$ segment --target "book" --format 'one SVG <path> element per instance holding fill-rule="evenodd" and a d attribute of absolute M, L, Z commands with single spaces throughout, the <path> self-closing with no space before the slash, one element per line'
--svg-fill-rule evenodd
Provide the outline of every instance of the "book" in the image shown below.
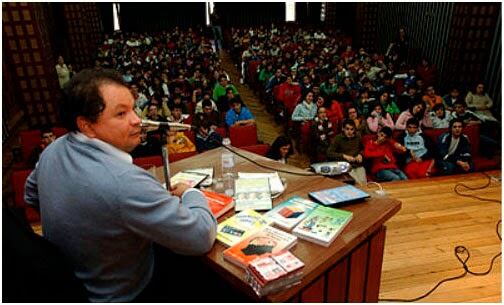
<path fill-rule="evenodd" d="M 264 286 L 269 283 L 296 271 L 304 266 L 303 262 L 289 251 L 287 250 L 283 250 L 278 253 L 269 255 L 264 257 L 260 257 L 252 261 L 247 267 L 258 281 L 258 283 Z"/>
<path fill-rule="evenodd" d="M 352 212 L 334 208 L 322 206 L 319 205 L 303 220 L 293 229 L 293 233 L 301 238 L 327 247 L 331 244 L 338 235 L 350 221 L 353 216 Z"/>
<path fill-rule="evenodd" d="M 173 186 L 177 183 L 183 183 L 187 184 L 191 187 L 195 187 L 199 186 L 199 184 L 207 178 L 206 174 L 195 173 L 191 173 L 182 171 L 177 173 L 170 178 L 170 182 L 171 186 Z"/>
<path fill-rule="evenodd" d="M 216 239 L 220 242 L 229 247 L 233 245 L 254 232 L 263 228 L 269 223 L 261 214 L 251 209 L 247 209 L 238 213 L 218 224 L 217 235 Z"/>
<path fill-rule="evenodd" d="M 304 267 L 304 263 L 287 250 L 284 250 L 279 253 L 258 258 L 252 261 L 248 266 L 246 270 L 246 280 L 259 297 L 286 289 L 300 282 L 303 274 L 302 269 Z"/>
<path fill-rule="evenodd" d="M 207 187 L 212 185 L 213 181 L 214 170 L 213 167 L 205 167 L 207 168 L 202 168 L 188 169 L 184 170 L 184 172 L 191 173 L 195 173 L 206 174 L 207 176 L 207 178 L 200 183 L 200 187 L 201 186 Z"/>
<path fill-rule="evenodd" d="M 270 226 L 266 226 L 261 230 L 254 233 L 234 245 L 223 252 L 224 259 L 243 268 L 246 268 L 250 262 L 257 258 L 271 254 L 276 254 L 283 250 L 289 249 L 297 243 L 297 237 L 293 235 Z"/>
<path fill-rule="evenodd" d="M 370 197 L 370 195 L 356 187 L 351 185 L 345 185 L 339 187 L 312 192 L 309 193 L 309 197 L 322 204 L 327 205 L 337 205 L 345 203 L 349 203 Z"/>
<path fill-rule="evenodd" d="M 231 197 L 224 194 L 217 193 L 210 191 L 206 190 L 202 190 L 203 195 L 205 196 L 208 202 L 209 207 L 213 215 L 217 218 L 224 214 L 234 206 L 234 199 Z"/>
<path fill-rule="evenodd" d="M 290 230 L 309 214 L 318 204 L 312 201 L 302 198 L 298 196 L 295 196 L 281 203 L 276 206 L 271 210 L 264 214 L 264 216 L 270 218 L 273 223 L 277 226 L 286 230 Z"/>
<path fill-rule="evenodd" d="M 270 193 L 269 178 L 260 178 L 240 179 L 240 178 L 235 180 L 235 211 L 241 211 L 249 208 L 255 210 L 268 210 L 272 208 L 271 191 Z"/>

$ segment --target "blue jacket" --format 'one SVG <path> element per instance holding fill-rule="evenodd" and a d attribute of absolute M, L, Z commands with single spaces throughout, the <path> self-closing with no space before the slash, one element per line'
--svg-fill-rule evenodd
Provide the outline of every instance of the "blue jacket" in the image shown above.
<path fill-rule="evenodd" d="M 254 119 L 253 115 L 251 113 L 248 109 L 247 107 L 242 106 L 241 109 L 240 113 L 238 114 L 232 109 L 231 109 L 227 111 L 225 119 L 227 126 L 231 126 L 235 124 L 238 121 L 245 120 Z"/>
<path fill-rule="evenodd" d="M 154 262 L 153 241 L 179 254 L 200 255 L 210 250 L 215 240 L 217 223 L 209 209 L 205 197 L 197 189 L 190 189 L 183 194 L 181 199 L 173 196 L 148 172 L 133 164 L 130 156 L 107 143 L 87 137 L 80 133 L 70 133 L 58 139 L 44 150 L 36 167 L 28 178 L 25 189 L 25 201 L 31 205 L 39 207 L 44 237 L 59 248 L 71 261 L 75 267 L 76 276 L 81 279 L 88 291 L 90 301 L 97 302 L 115 301 L 126 302 L 133 300 L 148 284 L 153 274 Z"/>

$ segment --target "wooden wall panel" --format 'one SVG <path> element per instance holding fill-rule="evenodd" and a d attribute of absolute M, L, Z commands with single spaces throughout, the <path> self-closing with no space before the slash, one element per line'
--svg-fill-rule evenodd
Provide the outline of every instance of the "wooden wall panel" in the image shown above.
<path fill-rule="evenodd" d="M 56 73 L 54 69 L 54 60 L 50 40 L 50 27 L 48 23 L 49 8 L 47 4 L 41 3 L 2 3 L 3 40 L 4 44 L 3 48 L 5 61 L 3 68 L 4 72 L 12 71 L 10 86 L 16 91 L 16 103 L 27 115 L 26 119 L 29 126 L 33 127 L 49 123 L 55 124 L 58 120 L 55 111 L 55 103 L 60 97 Z"/>
<path fill-rule="evenodd" d="M 320 303 L 324 302 L 325 288 L 325 276 L 322 276 L 317 280 L 301 293 L 301 302 L 306 303 Z"/>
<path fill-rule="evenodd" d="M 75 63 L 76 70 L 79 70 L 93 66 L 93 60 L 98 46 L 103 36 L 103 29 L 98 8 L 95 3 L 63 3 L 63 11 L 68 34 L 69 44 L 70 48 L 71 62 Z"/>
<path fill-rule="evenodd" d="M 367 302 L 377 303 L 378 302 L 380 283 L 384 250 L 385 242 L 386 228 L 382 227 L 372 238 L 369 244 L 368 258 L 367 275 L 365 296 L 364 301 Z"/>

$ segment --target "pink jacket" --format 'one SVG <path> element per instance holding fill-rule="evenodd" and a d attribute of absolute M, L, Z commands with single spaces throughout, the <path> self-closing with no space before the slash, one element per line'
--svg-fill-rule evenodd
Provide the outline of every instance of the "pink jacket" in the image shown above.
<path fill-rule="evenodd" d="M 413 117 L 409 110 L 406 110 L 401 113 L 398 118 L 396 122 L 395 129 L 398 130 L 405 130 L 406 128 L 406 124 L 408 120 L 409 119 Z M 423 127 L 432 128 L 432 121 L 428 114 L 427 110 L 424 115 L 424 118 L 419 122 L 420 126 L 419 125 L 420 129 Z"/>
<path fill-rule="evenodd" d="M 371 114 L 371 116 L 367 118 L 367 123 L 369 130 L 373 133 L 378 133 L 381 129 L 383 126 L 387 126 L 394 130 L 394 123 L 389 113 L 388 114 L 387 112 L 385 117 L 378 117 L 376 112 L 374 110 Z M 378 124 L 381 120 L 382 125 Z"/>

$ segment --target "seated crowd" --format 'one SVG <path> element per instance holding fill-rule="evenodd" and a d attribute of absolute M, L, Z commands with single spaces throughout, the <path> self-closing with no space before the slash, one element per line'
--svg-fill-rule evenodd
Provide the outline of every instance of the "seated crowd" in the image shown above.
<path fill-rule="evenodd" d="M 436 93 L 437 82 L 436 67 L 424 58 L 417 67 L 409 67 L 393 48 L 385 55 L 375 53 L 369 54 L 361 47 L 358 52 L 353 51 L 351 39 L 338 31 L 309 30 L 285 25 L 280 27 L 240 29 L 232 28 L 227 41 L 229 51 L 241 70 L 242 81 L 254 88 L 277 121 L 285 123 L 287 136 L 281 136 L 272 146 L 268 156 L 285 161 L 292 152 L 294 143 L 300 152 L 308 153 L 312 163 L 324 161 L 348 161 L 354 166 L 352 173 L 360 183 L 369 178 L 384 181 L 407 179 L 475 170 L 471 156 L 471 143 L 463 132 L 465 126 L 478 125 L 480 145 L 477 149 L 490 158 L 500 149 L 500 123 L 491 112 L 493 103 L 481 82 L 462 99 L 463 89 L 453 88 L 442 97 Z M 161 146 L 167 144 L 170 153 L 197 151 L 201 152 L 220 146 L 223 134 L 218 129 L 255 124 L 255 120 L 222 66 L 210 39 L 205 36 L 202 28 L 182 30 L 177 27 L 172 30 L 153 34 L 129 34 L 118 32 L 106 37 L 98 51 L 95 69 L 113 68 L 122 73 L 124 81 L 129 84 L 135 99 L 135 110 L 141 118 L 164 122 L 186 123 L 195 126 L 195 132 L 144 131 L 141 144 L 131 153 L 135 157 L 161 155 Z M 429 130 L 443 129 L 444 133 L 434 133 L 429 137 Z"/>
<path fill-rule="evenodd" d="M 266 27 L 232 28 L 228 36 L 230 51 L 237 65 L 241 70 L 241 80 L 255 90 L 277 121 L 285 123 L 286 131 L 295 142 L 299 151 L 306 147 L 312 163 L 333 160 L 346 160 L 355 166 L 364 164 L 369 173 L 360 172 L 360 176 L 385 181 L 425 177 L 434 174 L 445 174 L 470 171 L 475 168 L 471 158 L 470 142 L 467 136 L 460 133 L 465 126 L 479 125 L 479 147 L 475 148 L 490 160 L 500 149 L 500 123 L 492 112 L 493 101 L 487 94 L 483 83 L 479 83 L 473 88 L 453 88 L 442 97 L 435 90 L 440 87 L 435 66 L 424 57 L 417 66 L 408 66 L 404 57 L 397 54 L 404 53 L 392 44 L 386 55 L 376 53 L 368 54 L 364 48 L 354 51 L 351 38 L 331 29 L 324 33 L 319 29 L 311 30 L 289 25 Z M 441 136 L 434 129 L 446 129 Z M 344 128 L 352 129 L 353 137 Z M 355 135 L 359 140 L 351 140 Z M 450 143 L 447 151 L 445 143 Z"/>

